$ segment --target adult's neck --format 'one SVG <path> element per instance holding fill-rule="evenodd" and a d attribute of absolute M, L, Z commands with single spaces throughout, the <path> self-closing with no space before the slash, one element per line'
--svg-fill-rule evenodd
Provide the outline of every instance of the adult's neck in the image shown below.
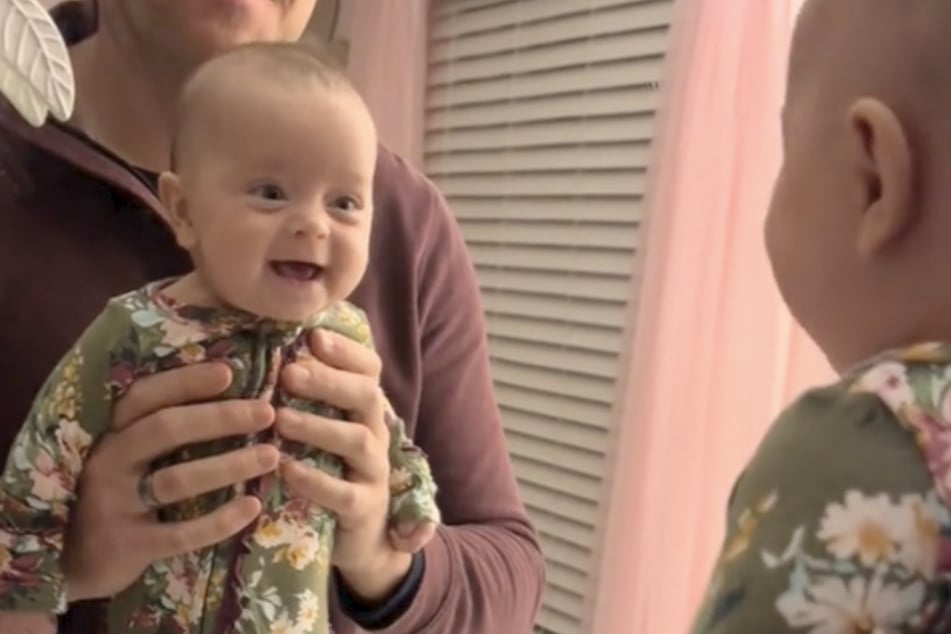
<path fill-rule="evenodd" d="M 70 49 L 77 89 L 75 114 L 72 123 L 91 138 L 135 166 L 155 171 L 166 170 L 169 165 L 173 112 L 178 93 L 188 73 L 136 41 L 135 31 L 124 22 L 125 16 L 100 10 L 98 31 Z"/>

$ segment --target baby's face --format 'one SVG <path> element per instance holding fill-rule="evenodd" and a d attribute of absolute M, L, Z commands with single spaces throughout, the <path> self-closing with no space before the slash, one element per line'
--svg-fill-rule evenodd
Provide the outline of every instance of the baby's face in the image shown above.
<path fill-rule="evenodd" d="M 377 144 L 372 122 L 359 98 L 344 91 L 315 86 L 283 90 L 264 82 L 253 91 L 240 90 L 244 98 L 223 109 L 195 143 L 181 175 L 182 197 L 188 222 L 179 233 L 180 241 L 190 250 L 201 279 L 218 301 L 256 314 L 282 320 L 301 320 L 345 298 L 353 291 L 366 269 L 372 213 L 372 190 Z"/>
<path fill-rule="evenodd" d="M 839 306 L 847 299 L 843 287 L 849 280 L 849 262 L 854 250 L 854 231 L 849 225 L 856 206 L 842 197 L 848 195 L 848 183 L 842 183 L 845 169 L 832 134 L 804 108 L 797 105 L 786 111 L 783 124 L 785 141 L 783 162 L 773 190 L 765 231 L 768 253 L 777 285 L 785 302 L 797 320 L 824 349 L 835 346 L 829 340 L 839 338 L 843 325 L 838 318 L 851 318 Z"/>

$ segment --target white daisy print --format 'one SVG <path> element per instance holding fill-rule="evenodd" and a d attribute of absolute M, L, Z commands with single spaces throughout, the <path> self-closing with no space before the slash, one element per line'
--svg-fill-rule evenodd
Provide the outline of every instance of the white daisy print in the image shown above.
<path fill-rule="evenodd" d="M 859 631 L 871 634 L 893 634 L 909 624 L 921 608 L 925 595 L 925 586 L 920 580 L 905 586 L 884 583 L 879 576 L 871 580 L 861 577 L 854 577 L 848 580 L 832 577 L 823 577 L 800 591 L 792 591 L 782 595 L 775 606 L 790 627 L 804 630 L 809 634 L 854 634 Z"/>
<path fill-rule="evenodd" d="M 846 560 L 857 558 L 864 566 L 872 568 L 882 562 L 891 560 L 897 549 L 898 542 L 909 533 L 912 518 L 910 506 L 902 507 L 891 503 L 886 495 L 867 497 L 856 491 L 846 493 L 844 504 L 834 503 L 828 506 L 822 519 L 817 536 L 837 559 Z"/>

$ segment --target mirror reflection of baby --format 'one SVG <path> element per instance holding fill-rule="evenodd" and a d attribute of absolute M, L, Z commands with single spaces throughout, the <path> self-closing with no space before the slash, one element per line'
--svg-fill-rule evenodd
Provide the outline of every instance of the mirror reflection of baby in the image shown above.
<path fill-rule="evenodd" d="M 10 453 L 0 485 L 0 632 L 54 632 L 54 616 L 66 609 L 66 591 L 60 556 L 84 456 L 110 425 L 112 407 L 137 377 L 193 363 L 219 359 L 228 363 L 235 379 L 223 398 L 263 399 L 276 407 L 288 406 L 325 417 L 346 418 L 341 411 L 288 396 L 277 382 L 281 367 L 308 354 L 308 333 L 326 328 L 371 346 L 370 330 L 363 311 L 345 301 L 363 276 L 368 257 L 377 138 L 369 112 L 343 76 L 304 48 L 293 44 L 252 44 L 231 51 L 202 66 L 183 91 L 174 144 L 172 171 L 161 176 L 160 193 L 179 243 L 192 255 L 195 271 L 180 278 L 158 281 L 112 300 L 46 381 Z M 223 631 L 264 632 L 280 624 L 299 634 L 328 633 L 328 586 L 335 517 L 286 492 L 277 473 L 237 489 L 211 493 L 194 500 L 162 507 L 160 515 L 172 521 L 201 516 L 236 496 L 247 496 L 261 506 L 260 517 L 241 535 L 216 547 L 152 564 L 132 587 L 109 601 L 109 633 L 204 632 L 209 622 L 221 623 Z M 428 460 L 409 440 L 402 423 L 391 410 L 387 415 L 391 438 L 391 541 L 398 550 L 413 552 L 430 540 L 440 519 Z M 196 445 L 167 458 L 168 463 L 194 459 L 252 444 L 273 443 L 286 455 L 339 477 L 341 461 L 325 453 L 266 434 Z"/>
<path fill-rule="evenodd" d="M 783 119 L 784 161 L 774 191 L 766 228 L 767 245 L 777 283 L 791 311 L 841 375 L 833 384 L 808 391 L 780 415 L 737 481 L 727 512 L 727 535 L 692 633 L 697 634 L 748 634 L 798 632 L 810 634 L 948 632 L 951 621 L 951 290 L 946 279 L 951 268 L 951 70 L 948 53 L 951 30 L 951 3 L 941 0 L 806 0 L 794 34 Z"/>

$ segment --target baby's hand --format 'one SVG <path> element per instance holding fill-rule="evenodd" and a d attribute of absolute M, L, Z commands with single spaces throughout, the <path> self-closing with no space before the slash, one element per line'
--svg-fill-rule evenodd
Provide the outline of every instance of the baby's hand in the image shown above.
<path fill-rule="evenodd" d="M 0 612 L 0 634 L 56 634 L 57 627 L 55 619 L 51 615 L 39 613 Z"/>
<path fill-rule="evenodd" d="M 394 549 L 403 552 L 412 554 L 422 549 L 434 536 L 436 532 L 436 523 L 429 520 L 417 523 L 403 523 L 395 527 L 389 529 L 389 540 Z M 6 634 L 1 631 L 0 634 Z"/>

